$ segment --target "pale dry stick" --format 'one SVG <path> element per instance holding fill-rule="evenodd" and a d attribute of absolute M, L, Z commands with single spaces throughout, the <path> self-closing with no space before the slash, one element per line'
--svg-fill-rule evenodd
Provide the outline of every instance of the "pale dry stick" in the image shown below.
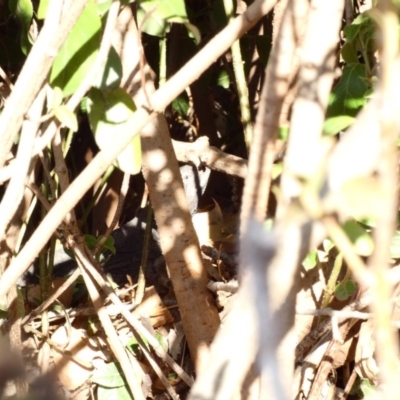
<path fill-rule="evenodd" d="M 51 295 L 39 306 L 24 317 L 21 323 L 23 325 L 29 321 L 30 319 L 34 318 L 39 315 L 44 311 L 62 295 L 76 280 L 79 276 L 81 272 L 78 267 L 59 288 Z"/>
<path fill-rule="evenodd" d="M 319 166 L 320 143 L 327 105 L 334 77 L 334 70 L 337 46 L 340 38 L 339 33 L 341 27 L 344 4 L 344 0 L 336 0 L 328 2 L 321 0 L 312 0 L 309 17 L 301 52 L 298 95 L 294 103 L 293 108 L 289 138 L 285 159 L 284 170 L 281 180 L 282 199 L 278 208 L 278 216 L 285 213 L 285 208 L 289 203 L 291 198 L 297 197 L 301 194 L 302 187 L 297 177 L 312 177 Z M 303 129 L 306 123 L 307 129 Z"/>
<path fill-rule="evenodd" d="M 301 315 L 327 316 L 331 317 L 335 317 L 339 318 L 346 319 L 352 318 L 365 320 L 373 317 L 372 313 L 356 311 L 344 310 L 334 310 L 330 308 L 319 309 L 315 310 L 313 309 L 307 310 L 303 310 L 297 307 L 296 314 Z"/>
<path fill-rule="evenodd" d="M 241 231 L 245 233 L 248 218 L 253 214 L 257 220 L 264 220 L 266 212 L 271 181 L 272 167 L 275 155 L 275 144 L 279 127 L 279 123 L 282 106 L 292 78 L 297 70 L 293 71 L 293 65 L 296 65 L 296 38 L 298 34 L 293 23 L 296 18 L 303 19 L 307 9 L 307 5 L 303 0 L 296 3 L 289 1 L 284 14 L 283 20 L 272 51 L 266 71 L 266 79 L 262 90 L 259 107 L 254 128 L 254 136 L 250 151 L 248 168 L 251 172 L 247 174 L 243 193 L 241 213 Z"/>
<path fill-rule="evenodd" d="M 371 305 L 371 309 L 375 317 L 374 321 L 377 362 L 379 369 L 380 388 L 385 399 L 400 399 L 398 388 L 398 382 L 400 371 L 400 359 L 398 331 L 392 326 L 392 299 L 393 283 L 386 279 L 386 274 L 389 269 L 390 249 L 397 224 L 398 206 L 398 184 L 399 180 L 398 151 L 397 143 L 400 131 L 400 119 L 398 113 L 400 101 L 398 76 L 400 72 L 400 53 L 398 28 L 399 22 L 398 12 L 400 8 L 389 0 L 382 0 L 377 5 L 380 16 L 378 25 L 381 37 L 380 46 L 381 65 L 380 63 L 381 83 L 380 103 L 378 110 L 378 119 L 380 126 L 380 158 L 378 162 L 377 174 L 382 193 L 381 200 L 381 205 L 374 231 L 374 250 L 368 262 L 368 266 L 373 275 L 374 281 L 370 288 L 374 300 Z"/>
<path fill-rule="evenodd" d="M 15 164 L 15 171 L 8 185 L 0 204 L 0 242 L 2 242 L 8 225 L 16 212 L 24 193 L 26 178 L 32 165 L 32 152 L 36 137 L 40 124 L 38 120 L 41 115 L 46 93 L 42 90 L 29 109 L 27 117 L 23 124 Z"/>
<path fill-rule="evenodd" d="M 91 263 L 90 259 L 85 253 L 84 247 L 75 242 L 71 242 L 70 245 L 76 256 L 78 264 L 83 276 L 89 294 L 105 332 L 111 349 L 120 364 L 134 399 L 145 400 L 144 396 L 141 389 L 141 381 L 140 377 L 144 374 L 140 366 L 134 357 L 131 364 L 131 362 L 121 341 L 115 329 L 104 305 L 104 302 L 99 293 L 88 272 Z"/>
<path fill-rule="evenodd" d="M 96 287 L 87 273 L 87 264 L 90 264 L 89 258 L 85 253 L 84 244 L 81 248 L 74 240 L 68 241 L 72 251 L 76 254 L 78 263 L 91 299 L 93 303 L 102 325 L 106 333 L 112 352 L 120 363 L 126 379 L 133 395 L 135 399 L 144 399 L 143 394 L 139 389 L 141 385 L 138 379 L 141 369 L 139 364 L 131 363 L 119 338 L 113 326 L 110 318 L 106 310 Z M 69 186 L 68 172 L 63 155 L 61 144 L 61 138 L 59 130 L 53 139 L 53 150 L 55 162 L 55 170 L 58 174 L 60 185 L 62 192 L 66 191 Z M 83 236 L 76 228 L 76 219 L 74 210 L 71 210 L 65 217 L 66 228 L 77 236 Z"/>
<path fill-rule="evenodd" d="M 247 160 L 224 152 L 217 148 L 209 145 L 209 139 L 205 135 L 197 139 L 193 142 L 183 142 L 172 140 L 174 151 L 178 161 L 183 162 L 188 162 L 192 163 L 198 167 L 201 163 L 213 170 L 218 171 L 241 178 L 246 179 L 247 175 Z"/>
<path fill-rule="evenodd" d="M 337 221 L 336 217 L 330 216 L 321 217 L 321 221 L 325 227 L 328 235 L 334 242 L 343 255 L 348 267 L 354 275 L 354 276 L 363 288 L 368 287 L 373 283 L 373 276 L 360 256 L 356 252 L 353 244 Z"/>
<path fill-rule="evenodd" d="M 234 69 L 235 81 L 238 93 L 241 116 L 241 120 L 244 130 L 245 143 L 249 150 L 253 135 L 253 125 L 251 119 L 248 85 L 245 74 L 244 67 L 244 63 L 241 52 L 240 43 L 239 39 L 232 44 L 231 48 L 233 69 Z M 223 0 L 225 11 L 225 13 L 228 19 L 228 24 L 233 20 L 236 12 L 234 9 L 234 4 L 233 0 Z"/>
<path fill-rule="evenodd" d="M 1 66 L 0 68 L 0 75 L 3 80 L 4 80 L 11 90 L 13 90 L 14 86 L 10 79 L 5 72 Z"/>
<path fill-rule="evenodd" d="M 234 40 L 250 28 L 264 15 L 271 10 L 276 1 L 269 1 L 257 0 L 248 9 L 214 38 L 192 59 L 165 84 L 151 96 L 152 110 L 140 107 L 124 127 L 123 131 L 116 132 L 115 139 L 106 151 L 100 151 L 92 161 L 72 183 L 67 191 L 61 196 L 27 243 L 12 263 L 12 268 L 8 268 L 0 281 L 0 297 L 6 293 L 12 285 L 16 283 L 33 261 L 39 249 L 41 249 L 62 221 L 64 215 L 76 205 L 79 200 L 123 150 L 148 122 L 154 115 L 155 111 L 162 110 L 178 95 L 188 86 L 207 68 L 212 64 L 217 57 L 227 50 Z"/>
<path fill-rule="evenodd" d="M 4 164 L 13 142 L 20 129 L 25 114 L 38 94 L 46 80 L 54 59 L 83 10 L 88 0 L 71 0 L 66 3 L 61 1 L 49 2 L 48 12 L 42 29 L 27 58 L 16 82 L 13 90 L 6 103 L 0 118 L 0 169 Z M 35 75 L 34 79 L 32 79 L 32 74 L 33 70 Z"/>
<path fill-rule="evenodd" d="M 237 292 L 239 288 L 239 285 L 237 281 L 221 282 L 214 282 L 212 281 L 207 285 L 208 289 L 214 292 L 221 291 L 223 291 L 228 292 L 233 294 Z"/>
<path fill-rule="evenodd" d="M 292 386 L 287 384 L 286 376 L 282 372 L 282 361 L 279 354 L 279 348 L 277 344 L 286 333 L 283 321 L 288 318 L 282 315 L 282 311 L 275 310 L 275 305 L 273 300 L 274 294 L 265 272 L 266 268 L 273 266 L 274 262 L 279 256 L 278 246 L 282 238 L 279 239 L 279 232 L 266 233 L 261 221 L 249 220 L 248 230 L 241 241 L 241 266 L 252 279 L 250 283 L 253 293 L 252 306 L 257 317 L 257 328 L 259 333 L 257 362 L 259 366 L 261 378 L 260 398 L 271 397 L 278 400 L 290 399 Z"/>
<path fill-rule="evenodd" d="M 324 321 L 315 329 L 308 334 L 298 345 L 296 349 L 296 360 L 299 361 L 307 349 L 313 345 L 321 336 L 326 335 L 324 336 L 330 335 L 331 327 L 331 320 L 329 319 Z M 350 313 L 354 311 L 360 311 L 364 309 L 370 305 L 373 300 L 373 297 L 371 293 L 371 289 L 368 289 L 360 295 L 362 296 L 341 310 L 342 314 Z M 400 283 L 400 266 L 398 265 L 387 271 L 386 279 L 391 282 L 394 286 Z M 346 321 L 346 317 L 343 321 L 339 321 L 339 324 Z"/>
<path fill-rule="evenodd" d="M 290 0 L 287 4 L 266 72 L 266 78 L 261 97 L 255 125 L 253 142 L 250 151 L 248 171 L 242 200 L 241 221 L 241 240 L 246 241 L 247 235 L 251 235 L 251 230 L 248 226 L 249 220 L 264 221 L 266 213 L 271 182 L 272 168 L 275 156 L 275 145 L 283 103 L 296 70 L 296 50 L 302 35 L 302 30 L 309 6 L 307 1 Z M 274 238 L 279 241 L 279 253 L 271 261 L 265 271 L 264 283 L 268 289 L 268 303 L 265 310 L 272 319 L 279 309 L 281 319 L 270 333 L 262 318 L 258 323 L 260 341 L 257 345 L 259 353 L 261 380 L 261 391 L 265 392 L 271 384 L 279 398 L 291 396 L 289 385 L 282 387 L 282 382 L 288 382 L 292 380 L 294 360 L 294 344 L 292 331 L 293 323 L 294 295 L 298 272 L 299 260 L 305 252 L 305 245 L 310 234 L 310 227 L 292 209 L 281 221 L 274 234 Z M 241 275 L 251 274 L 247 270 L 252 264 L 247 254 L 241 250 Z M 264 338 L 268 338 L 268 345 L 265 346 Z M 286 231 L 285 236 L 281 231 Z M 281 279 L 284 272 L 285 278 Z"/>
<path fill-rule="evenodd" d="M 88 362 L 87 362 L 83 359 L 77 357 L 72 354 L 71 351 L 67 350 L 51 339 L 47 337 L 41 332 L 34 328 L 28 325 L 24 325 L 24 331 L 32 333 L 37 336 L 45 340 L 53 349 L 62 354 L 69 357 L 76 363 L 84 368 L 89 370 L 93 369 L 93 367 L 92 363 Z"/>
<path fill-rule="evenodd" d="M 99 72 L 106 62 L 111 46 L 111 36 L 114 28 L 120 5 L 120 1 L 114 0 L 109 9 L 105 28 L 97 57 L 90 71 L 83 80 L 78 88 L 67 102 L 66 106 L 73 112 L 88 90 L 90 89 L 93 82 Z M 49 124 L 46 130 L 41 137 L 38 138 L 35 144 L 34 155 L 40 153 L 51 141 L 61 124 L 58 120 L 53 119 Z M 13 173 L 15 167 L 9 168 L 7 172 L 3 172 L 3 169 L 0 170 L 2 175 L 1 180 L 4 181 Z"/>
<path fill-rule="evenodd" d="M 159 366 L 152 357 L 149 351 L 146 346 L 147 345 L 141 345 L 142 352 L 143 352 L 147 360 L 154 371 L 163 384 L 171 398 L 174 400 L 178 400 L 181 398 L 177 394 L 174 389 L 171 385 L 168 380 Z M 138 339 L 140 340 L 140 336 Z"/>
<path fill-rule="evenodd" d="M 96 77 L 106 63 L 109 55 L 110 47 L 111 49 L 112 34 L 115 27 L 120 7 L 120 0 L 113 0 L 113 1 L 108 11 L 107 19 L 102 38 L 98 54 L 94 63 L 90 71 L 83 80 L 78 88 L 67 102 L 66 106 L 73 112 L 82 99 L 91 87 Z"/>
<path fill-rule="evenodd" d="M 109 283 L 102 276 L 96 268 L 92 264 L 88 263 L 86 267 L 97 283 L 104 291 L 110 300 L 117 308 L 119 312 L 138 334 L 144 337 L 160 358 L 170 366 L 185 383 L 189 386 L 193 386 L 193 380 L 172 358 L 162 347 L 155 337 L 153 337 L 150 333 L 138 320 L 130 311 L 128 307 L 124 304 L 122 302 L 111 287 Z"/>
<path fill-rule="evenodd" d="M 251 301 L 254 295 L 254 291 L 251 285 L 252 280 L 248 273 L 243 278 L 238 292 L 231 310 L 224 321 L 223 329 L 219 330 L 210 347 L 210 354 L 208 362 L 204 369 L 204 372 L 198 375 L 189 396 L 189 400 L 222 400 L 240 398 L 239 394 L 247 373 L 254 362 L 255 355 L 259 349 L 258 343 L 259 339 L 259 332 L 257 328 L 257 314 Z M 246 346 L 237 346 L 237 343 L 246 343 Z"/>
<path fill-rule="evenodd" d="M 342 395 L 339 399 L 340 400 L 346 400 L 350 393 L 352 388 L 353 388 L 355 382 L 358 375 L 355 369 L 353 369 L 352 373 L 346 385 Z"/>

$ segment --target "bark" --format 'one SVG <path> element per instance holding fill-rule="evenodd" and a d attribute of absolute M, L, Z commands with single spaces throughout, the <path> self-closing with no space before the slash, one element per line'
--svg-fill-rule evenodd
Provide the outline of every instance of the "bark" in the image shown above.
<path fill-rule="evenodd" d="M 143 162 L 142 169 L 148 188 L 160 237 L 160 245 L 168 267 L 182 318 L 183 325 L 192 359 L 197 370 L 201 369 L 208 348 L 219 326 L 219 316 L 209 291 L 206 286 L 208 281 L 207 273 L 202 260 L 197 236 L 194 230 L 184 191 L 178 164 L 173 149 L 168 127 L 165 118 L 162 114 L 157 114 L 145 127 L 141 132 Z M 120 53 L 124 68 L 124 74 L 123 85 L 133 97 L 137 106 L 147 105 L 147 95 L 151 95 L 155 90 L 150 70 L 142 54 L 142 59 L 132 57 L 132 53 L 140 55 L 141 49 L 138 40 L 138 31 L 130 9 L 126 8 L 121 12 L 116 37 L 116 46 Z M 143 73 L 145 82 L 143 87 Z"/>

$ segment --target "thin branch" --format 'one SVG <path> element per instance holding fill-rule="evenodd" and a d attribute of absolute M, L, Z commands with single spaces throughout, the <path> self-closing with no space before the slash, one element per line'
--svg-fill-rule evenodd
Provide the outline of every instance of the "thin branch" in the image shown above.
<path fill-rule="evenodd" d="M 192 142 L 182 142 L 174 140 L 172 141 L 177 160 L 181 162 L 188 162 L 192 163 L 198 167 L 203 164 L 213 170 L 222 172 L 234 176 L 245 179 L 247 176 L 247 160 L 224 152 L 215 147 L 209 145 L 209 141 L 208 137 L 203 136 Z"/>
<path fill-rule="evenodd" d="M 250 6 L 247 10 L 206 45 L 195 57 L 195 61 L 191 60 L 164 85 L 151 96 L 152 110 L 143 107 L 139 108 L 125 126 L 123 130 L 116 133 L 113 145 L 108 147 L 107 150 L 100 151 L 92 161 L 72 183 L 69 188 L 58 200 L 52 209 L 47 215 L 16 258 L 0 279 L 0 297 L 8 292 L 9 288 L 17 282 L 33 261 L 37 253 L 44 245 L 63 220 L 65 214 L 75 206 L 79 200 L 123 150 L 148 122 L 154 115 L 154 110 L 162 110 L 180 93 L 197 78 L 198 74 L 202 72 L 238 38 L 241 34 L 249 29 L 266 13 L 271 9 L 275 2 L 258 0 Z"/>
<path fill-rule="evenodd" d="M 76 243 L 70 243 L 73 250 L 77 257 L 77 261 L 80 268 L 91 299 L 107 336 L 111 348 L 118 361 L 119 361 L 132 394 L 135 399 L 145 400 L 141 387 L 140 376 L 144 374 L 136 358 L 131 362 L 121 341 L 115 329 L 104 305 L 103 299 L 101 298 L 99 293 L 88 272 L 88 266 L 91 262 L 89 257 L 84 253 L 84 249 Z"/>
<path fill-rule="evenodd" d="M 0 204 L 0 243 L 3 240 L 7 227 L 18 207 L 22 198 L 25 187 L 25 183 L 34 159 L 31 158 L 36 135 L 40 125 L 37 121 L 41 115 L 46 93 L 42 90 L 28 111 L 28 118 L 23 125 L 16 158 L 15 163 L 15 170 Z"/>
<path fill-rule="evenodd" d="M 82 12 L 88 0 L 75 0 L 67 3 L 60 1 L 49 2 L 49 6 L 44 25 L 35 43 L 32 48 L 15 84 L 14 88 L 6 103 L 0 118 L 0 169 L 4 165 L 7 155 L 11 148 L 13 142 L 21 127 L 25 113 L 26 113 L 42 87 L 46 80 L 54 59 Z M 36 74 L 32 80 L 32 70 Z"/>

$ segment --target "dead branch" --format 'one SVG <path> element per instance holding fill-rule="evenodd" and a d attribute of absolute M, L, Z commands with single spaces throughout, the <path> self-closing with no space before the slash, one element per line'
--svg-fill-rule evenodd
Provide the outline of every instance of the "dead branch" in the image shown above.
<path fill-rule="evenodd" d="M 14 89 L 8 99 L 0 118 L 0 135 L 2 145 L 0 149 L 0 168 L 3 166 L 12 144 L 21 127 L 24 116 L 39 92 L 47 78 L 53 61 L 75 23 L 76 23 L 88 0 L 80 0 L 78 1 L 50 2 L 46 19 L 43 27 L 21 71 L 15 84 Z M 35 71 L 35 79 L 32 79 L 32 71 Z"/>
<path fill-rule="evenodd" d="M 232 23 L 224 29 L 196 55 L 196 61 L 183 67 L 181 71 L 174 75 L 172 83 L 167 83 L 155 92 L 151 97 L 152 109 L 142 107 L 138 109 L 131 119 L 126 125 L 123 132 L 117 132 L 112 146 L 107 147 L 107 151 L 100 151 L 92 161 L 72 183 L 69 188 L 60 198 L 45 218 L 0 280 L 0 298 L 1 298 L 28 268 L 33 261 L 37 253 L 44 245 L 63 220 L 63 216 L 76 205 L 79 200 L 131 141 L 154 115 L 152 110 L 162 110 L 173 100 L 177 89 L 179 95 L 186 87 L 198 77 L 190 72 L 194 70 L 202 72 L 240 36 L 252 26 L 266 13 L 272 8 L 274 1 L 268 2 L 259 0 L 254 3 Z M 42 70 L 40 65 L 37 70 Z"/>

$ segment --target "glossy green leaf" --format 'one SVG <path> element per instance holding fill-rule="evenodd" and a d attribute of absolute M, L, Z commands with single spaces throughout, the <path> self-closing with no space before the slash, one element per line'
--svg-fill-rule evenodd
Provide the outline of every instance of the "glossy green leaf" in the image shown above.
<path fill-rule="evenodd" d="M 41 19 L 45 19 L 47 12 L 50 0 L 40 0 L 40 1 L 37 13 L 37 18 L 43 20 Z"/>
<path fill-rule="evenodd" d="M 111 362 L 111 363 L 104 364 L 101 368 L 95 370 L 92 377 L 92 382 L 93 382 L 104 387 L 113 388 L 120 387 L 126 385 L 116 364 L 116 363 Z"/>
<path fill-rule="evenodd" d="M 61 105 L 54 108 L 53 109 L 54 114 L 59 121 L 65 126 L 75 132 L 78 130 L 78 122 L 76 114 L 70 110 L 64 105 Z"/>
<path fill-rule="evenodd" d="M 139 0 L 137 3 L 137 16 L 140 29 L 144 32 L 150 35 L 161 37 L 164 37 L 169 28 L 169 23 L 172 22 L 185 24 L 189 22 L 186 11 L 184 0 Z"/>
<path fill-rule="evenodd" d="M 335 296 L 338 300 L 343 301 L 347 300 L 349 297 L 353 296 L 356 290 L 356 285 L 353 280 L 349 280 L 336 286 L 335 291 Z"/>
<path fill-rule="evenodd" d="M 343 116 L 339 116 L 328 118 L 325 122 L 323 126 L 323 131 L 324 135 L 331 136 L 333 136 L 342 131 L 348 128 L 355 120 L 355 119 L 356 118 L 345 115 L 341 115 Z"/>
<path fill-rule="evenodd" d="M 33 15 L 33 8 L 31 0 L 9 0 L 8 4 L 10 12 L 17 18 L 22 27 L 20 39 L 21 49 L 24 54 L 27 54 L 29 49 L 31 45 L 29 38 L 29 30 Z"/>
<path fill-rule="evenodd" d="M 121 81 L 123 73 L 122 64 L 119 56 L 116 51 L 114 47 L 111 47 L 106 63 L 102 71 L 98 75 L 94 83 L 93 82 L 93 87 L 104 90 L 110 90 L 115 89 L 120 86 Z"/>
<path fill-rule="evenodd" d="M 50 76 L 50 82 L 52 87 L 57 86 L 62 89 L 65 97 L 71 95 L 79 86 L 82 81 L 90 71 L 97 56 L 101 38 L 101 22 L 94 0 L 89 0 L 86 6 L 56 58 L 53 65 Z"/>
<path fill-rule="evenodd" d="M 96 142 L 102 150 L 106 150 L 114 140 L 116 134 L 123 131 L 125 125 L 132 116 L 136 109 L 132 99 L 123 89 L 119 88 L 112 91 L 103 91 L 93 88 L 89 93 L 87 104 L 90 125 L 95 137 Z M 140 135 L 134 137 L 131 144 L 117 157 L 118 167 L 125 172 L 131 174 L 136 174 L 140 172 L 141 164 L 141 152 Z"/>
<path fill-rule="evenodd" d="M 351 116 L 356 116 L 361 107 L 366 103 L 365 95 L 369 87 L 366 78 L 365 66 L 361 64 L 350 64 L 344 67 L 342 76 L 340 80 L 333 90 L 330 97 L 327 113 L 327 117 L 342 116 L 346 115 Z"/>
<path fill-rule="evenodd" d="M 353 220 L 349 220 L 344 224 L 343 228 L 349 238 L 354 245 L 356 251 L 359 255 L 363 256 L 367 256 L 371 255 L 374 248 L 373 240 L 371 236 L 364 227 L 357 222 Z"/>

